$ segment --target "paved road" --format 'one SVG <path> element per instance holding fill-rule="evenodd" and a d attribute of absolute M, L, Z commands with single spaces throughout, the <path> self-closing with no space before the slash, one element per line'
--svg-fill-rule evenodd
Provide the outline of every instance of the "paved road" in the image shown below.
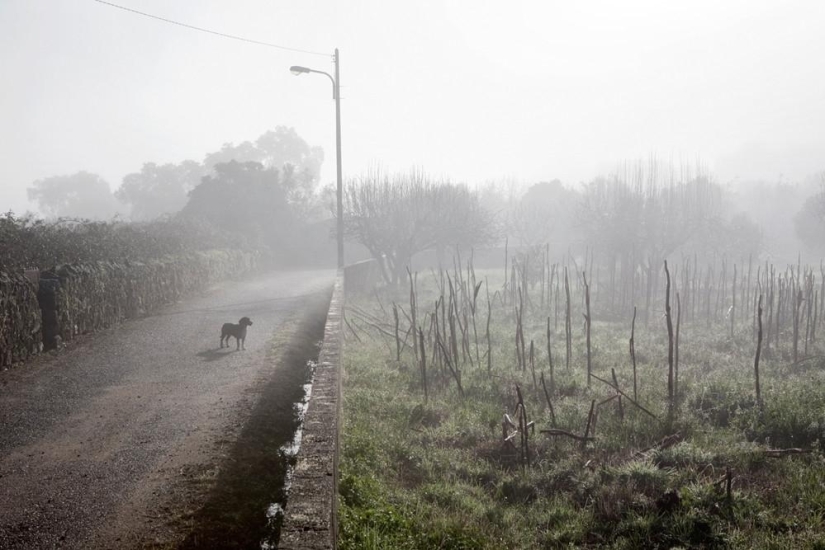
<path fill-rule="evenodd" d="M 0 548 L 128 548 L 155 536 L 159 544 L 170 536 L 165 521 L 178 512 L 168 507 L 186 501 L 176 496 L 179 478 L 195 472 L 205 484 L 215 473 L 221 449 L 230 445 L 256 401 L 256 390 L 278 370 L 272 360 L 272 349 L 280 331 L 289 331 L 299 310 L 331 287 L 333 273 L 328 271 L 278 273 L 246 281 L 221 284 L 201 296 L 189 299 L 155 314 L 82 339 L 61 353 L 50 355 L 0 373 Z M 236 322 L 242 315 L 252 318 L 244 351 L 218 349 L 221 323 Z"/>

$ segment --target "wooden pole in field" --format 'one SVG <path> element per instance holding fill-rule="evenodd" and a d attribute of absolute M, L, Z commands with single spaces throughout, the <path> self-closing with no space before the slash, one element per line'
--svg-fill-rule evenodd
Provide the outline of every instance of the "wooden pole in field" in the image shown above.
<path fill-rule="evenodd" d="M 586 308 L 585 318 L 586 338 L 587 362 L 587 386 L 590 387 L 591 383 L 592 364 L 591 361 L 591 322 L 590 299 L 590 288 L 586 277 L 586 273 L 582 272 L 583 283 L 585 292 Z"/>
<path fill-rule="evenodd" d="M 666 259 L 664 265 L 666 277 L 666 295 L 665 312 L 668 335 L 668 388 L 669 412 L 673 414 L 674 398 L 674 337 L 672 320 L 671 316 L 670 295 L 671 284 L 670 275 Z"/>
<path fill-rule="evenodd" d="M 570 291 L 567 267 L 565 267 L 564 274 L 564 283 L 566 298 L 565 332 L 566 334 L 566 367 L 569 371 L 572 354 L 572 333 L 571 314 Z"/>
<path fill-rule="evenodd" d="M 678 402 L 678 396 L 679 360 L 680 327 L 681 323 L 681 304 L 680 293 L 676 291 L 677 305 L 677 315 L 675 336 L 674 355 L 674 397 Z"/>
<path fill-rule="evenodd" d="M 757 324 L 758 328 L 757 337 L 757 347 L 754 362 L 755 388 L 756 400 L 759 407 L 761 407 L 761 397 L 759 371 L 759 364 L 761 352 L 762 336 L 762 296 L 760 293 L 757 309 Z"/>
<path fill-rule="evenodd" d="M 420 360 L 422 380 L 422 384 L 425 398 L 425 403 L 429 402 L 428 401 L 428 384 L 427 379 L 426 356 L 423 330 L 420 326 L 419 329 Z"/>
<path fill-rule="evenodd" d="M 635 350 L 635 323 L 637 312 L 636 306 L 634 306 L 633 319 L 632 318 L 631 336 L 629 342 L 629 350 L 633 368 L 633 396 L 634 400 L 638 400 L 637 391 L 637 374 Z"/>
<path fill-rule="evenodd" d="M 547 320 L 547 350 L 550 373 L 550 382 L 551 390 L 554 394 L 555 391 L 554 374 L 554 369 L 552 353 L 551 340 L 550 318 L 548 315 Z"/>
<path fill-rule="evenodd" d="M 732 305 L 730 311 L 730 338 L 733 339 L 734 337 L 734 323 L 736 315 L 736 289 L 737 271 L 737 267 L 735 262 L 733 268 L 732 291 Z"/>

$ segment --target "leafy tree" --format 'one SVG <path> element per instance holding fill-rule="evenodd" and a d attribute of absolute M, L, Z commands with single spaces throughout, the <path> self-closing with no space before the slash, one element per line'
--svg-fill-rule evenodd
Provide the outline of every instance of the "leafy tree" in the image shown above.
<path fill-rule="evenodd" d="M 189 201 L 180 213 L 185 217 L 203 219 L 224 231 L 243 235 L 250 244 L 268 246 L 274 249 L 280 249 L 300 231 L 297 220 L 286 199 L 285 180 L 277 169 L 264 167 L 260 162 L 232 162 L 217 164 L 214 168 L 214 174 L 203 177 L 202 182 L 189 193 Z"/>
<path fill-rule="evenodd" d="M 532 185 L 507 213 L 507 234 L 515 237 L 521 245 L 529 246 L 541 246 L 552 241 L 571 242 L 571 229 L 575 224 L 575 212 L 579 198 L 577 192 L 564 186 L 558 179 L 549 182 L 543 182 Z"/>
<path fill-rule="evenodd" d="M 719 227 L 721 217 L 722 189 L 707 176 L 702 174 L 694 175 L 682 169 L 678 179 L 672 166 L 658 164 L 655 159 L 647 165 L 628 166 L 624 173 L 597 179 L 586 186 L 582 194 L 579 220 L 589 246 L 603 258 L 611 272 L 621 270 L 629 277 L 638 270 L 646 274 L 645 322 L 649 319 L 653 287 L 657 288 L 663 261 L 679 250 L 710 234 L 710 228 Z"/>
<path fill-rule="evenodd" d="M 389 283 L 397 284 L 403 277 L 413 255 L 424 250 L 436 249 L 440 258 L 447 247 L 468 247 L 486 242 L 492 237 L 493 230 L 492 217 L 479 204 L 478 196 L 465 186 L 432 179 L 421 171 L 413 171 L 409 174 L 389 176 L 376 169 L 347 184 L 344 196 L 345 233 L 347 237 L 364 245 L 379 262 L 384 279 Z"/>
<path fill-rule="evenodd" d="M 750 217 L 749 213 L 739 212 L 726 219 L 718 218 L 714 220 L 708 220 L 708 224 L 704 227 L 702 233 L 697 235 L 686 253 L 692 252 L 707 257 L 711 252 L 723 257 L 738 258 L 757 257 L 762 252 L 764 244 L 764 234 L 761 226 Z"/>
<path fill-rule="evenodd" d="M 27 190 L 29 199 L 36 202 L 41 213 L 47 217 L 66 217 L 92 219 L 105 219 L 113 217 L 117 213 L 118 205 L 110 189 L 109 184 L 97 174 L 82 171 L 72 175 L 55 176 L 35 181 Z"/>
<path fill-rule="evenodd" d="M 145 163 L 140 172 L 129 174 L 123 178 L 123 183 L 115 193 L 115 197 L 122 202 L 131 206 L 131 218 L 135 220 L 151 220 L 163 215 L 178 212 L 184 207 L 188 199 L 188 192 L 198 185 L 205 172 L 203 166 L 194 161 L 188 160 L 178 164 L 158 165 L 154 163 Z"/>
<path fill-rule="evenodd" d="M 658 268 L 665 259 L 715 223 L 721 217 L 722 189 L 706 175 L 690 175 L 676 180 L 673 168 L 652 163 L 647 168 L 639 165 L 620 175 L 597 179 L 586 186 L 583 192 L 579 216 L 590 246 L 601 249 L 609 255 L 632 256 L 639 262 L 647 261 Z"/>
<path fill-rule="evenodd" d="M 797 236 L 809 249 L 818 253 L 825 252 L 825 174 L 823 174 L 819 192 L 809 197 L 805 202 L 799 212 L 795 215 L 794 220 L 795 231 Z"/>
<path fill-rule="evenodd" d="M 219 151 L 207 155 L 204 160 L 204 165 L 209 171 L 219 164 L 234 161 L 241 163 L 248 162 L 258 162 L 266 168 L 271 168 L 282 171 L 285 175 L 283 185 L 287 201 L 305 215 L 312 209 L 314 192 L 319 180 L 320 169 L 324 159 L 323 149 L 319 147 L 312 147 L 292 128 L 280 126 L 263 134 L 254 142 L 246 141 L 236 145 L 227 142 Z"/>

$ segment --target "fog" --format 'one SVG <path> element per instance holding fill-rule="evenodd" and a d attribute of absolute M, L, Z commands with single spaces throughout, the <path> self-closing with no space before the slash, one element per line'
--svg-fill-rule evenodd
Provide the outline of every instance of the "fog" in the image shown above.
<path fill-rule="evenodd" d="M 292 76 L 287 67 L 297 64 L 332 73 L 332 50 L 340 48 L 344 176 L 351 179 L 377 166 L 396 172 L 416 166 L 434 175 L 476 187 L 495 182 L 517 182 L 523 191 L 536 182 L 556 180 L 575 188 L 616 171 L 618 166 L 654 156 L 672 166 L 702 165 L 713 180 L 731 190 L 731 210 L 746 210 L 761 223 L 773 218 L 754 195 L 776 183 L 791 187 L 785 226 L 815 188 L 825 167 L 825 76 L 820 59 L 825 47 L 825 5 L 819 2 L 697 2 L 677 6 L 652 1 L 575 3 L 521 2 L 508 4 L 468 2 L 271 2 L 248 0 L 242 2 L 125 0 L 120 5 L 174 21 L 300 51 L 243 42 L 165 22 L 94 1 L 57 0 L 46 3 L 7 0 L 0 4 L 0 60 L 6 84 L 0 90 L 0 152 L 0 208 L 49 215 L 26 192 L 35 181 L 84 171 L 99 176 L 115 193 L 127 175 L 140 172 L 144 164 L 200 162 L 227 143 L 242 144 L 278 127 L 291 128 L 311 147 L 321 147 L 325 158 L 313 180 L 318 189 L 335 180 L 334 104 L 329 81 L 321 75 Z"/>

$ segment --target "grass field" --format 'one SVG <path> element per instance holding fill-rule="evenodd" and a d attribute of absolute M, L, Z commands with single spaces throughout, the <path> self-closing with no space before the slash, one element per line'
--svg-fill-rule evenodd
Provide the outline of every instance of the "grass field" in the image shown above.
<path fill-rule="evenodd" d="M 481 287 L 476 308 L 479 356 L 469 321 L 467 346 L 457 363 L 463 397 L 445 359 L 434 363 L 433 307 L 441 291 L 434 277 L 421 277 L 417 286 L 418 322 L 424 335 L 427 360 L 427 398 L 423 390 L 421 363 L 413 352 L 409 323 L 409 288 L 386 289 L 370 297 L 349 297 L 344 383 L 344 415 L 340 472 L 340 548 L 542 548 L 575 547 L 642 548 L 825 548 L 825 364 L 823 343 L 810 343 L 805 358 L 793 363 L 786 338 L 760 360 L 761 406 L 755 398 L 753 361 L 756 345 L 751 322 L 738 324 L 731 339 L 728 321 L 684 323 L 681 327 L 677 402 L 671 411 L 668 405 L 668 341 L 664 318 L 654 314 L 647 326 L 636 321 L 637 401 L 647 412 L 633 404 L 633 371 L 628 350 L 631 320 L 604 322 L 595 305 L 591 330 L 593 374 L 610 382 L 613 368 L 624 396 L 620 402 L 613 387 L 593 378 L 587 385 L 586 340 L 581 325 L 581 300 L 573 299 L 572 362 L 566 368 L 564 328 L 548 308 L 524 306 L 522 333 L 527 344 L 534 341 L 534 368 L 517 366 L 515 308 L 495 293 L 491 277 L 490 370 L 486 359 L 487 290 Z M 546 332 L 550 315 L 555 382 L 550 385 Z M 392 303 L 400 305 L 399 338 L 405 341 L 398 361 Z M 519 431 L 517 385 L 521 393 L 529 429 Z M 554 427 L 579 437 L 540 433 Z M 442 333 L 449 334 L 446 315 L 440 320 Z M 541 383 L 543 373 L 553 414 Z"/>

